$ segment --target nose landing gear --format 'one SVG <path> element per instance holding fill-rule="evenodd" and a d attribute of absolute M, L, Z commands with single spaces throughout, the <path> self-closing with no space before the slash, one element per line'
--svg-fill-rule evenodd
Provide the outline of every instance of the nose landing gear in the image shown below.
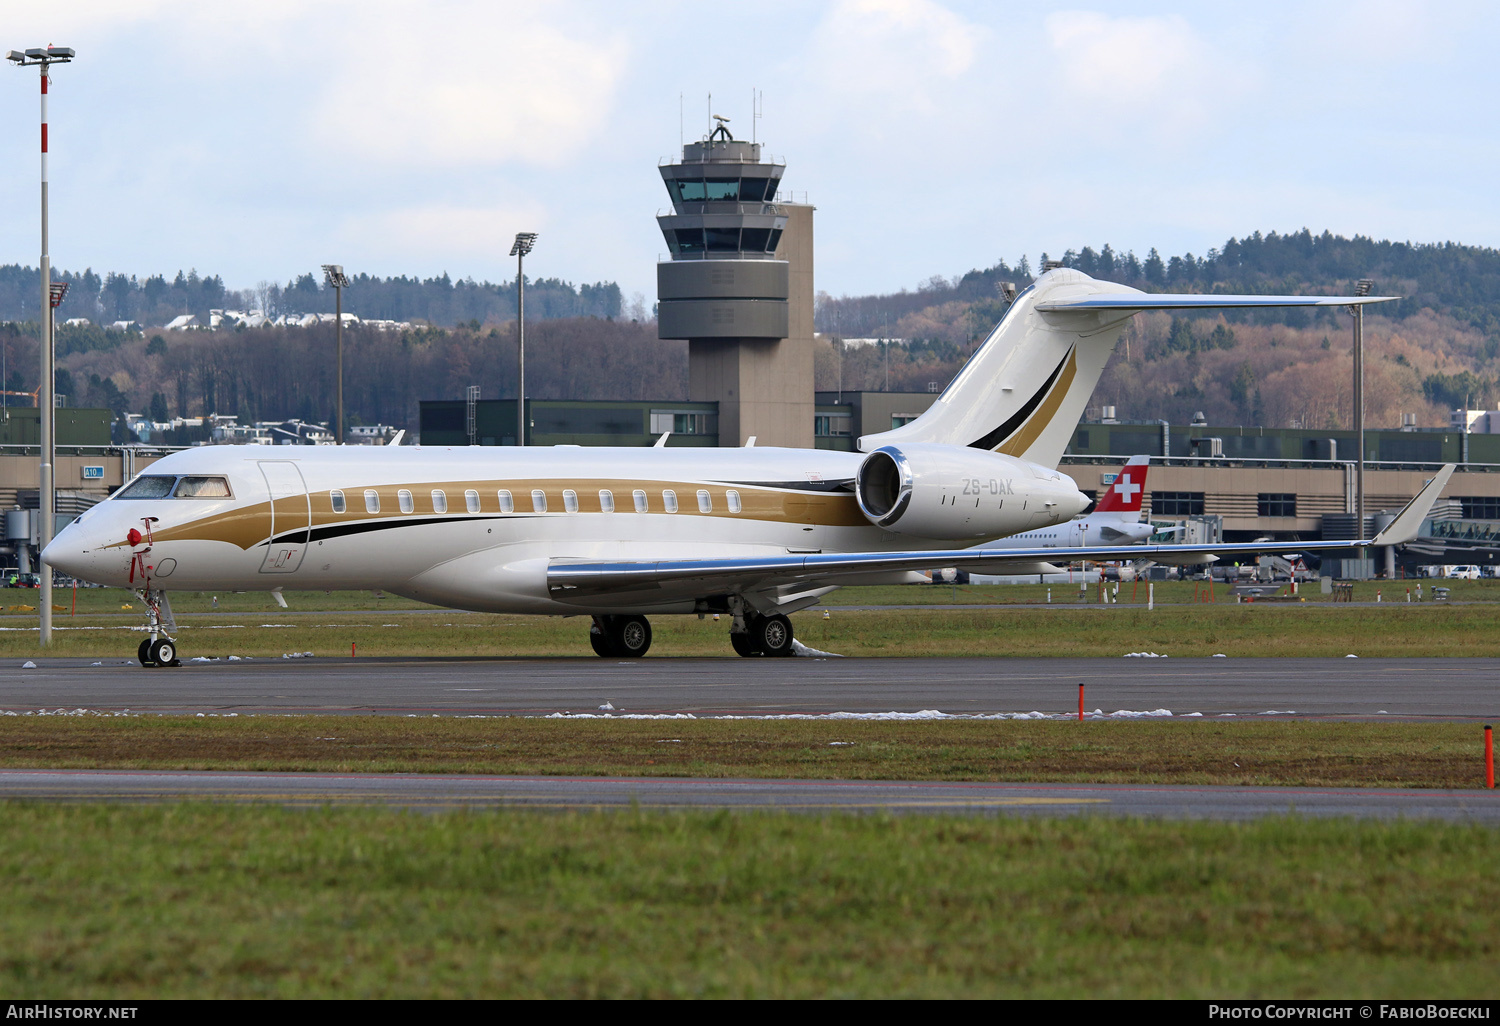
<path fill-rule="evenodd" d="M 142 641 L 138 648 L 138 659 L 143 667 L 179 667 L 181 663 L 176 642 L 170 635 L 176 634 L 176 624 L 165 592 L 152 587 L 136 592 L 148 608 L 147 630 L 150 636 Z"/>

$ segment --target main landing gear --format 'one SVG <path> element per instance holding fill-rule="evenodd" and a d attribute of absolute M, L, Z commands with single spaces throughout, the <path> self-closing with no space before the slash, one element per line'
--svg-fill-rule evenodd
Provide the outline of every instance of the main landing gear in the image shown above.
<path fill-rule="evenodd" d="M 593 623 L 590 629 L 590 643 L 597 655 L 607 658 L 616 657 L 637 658 L 645 655 L 651 645 L 652 635 L 649 623 L 645 617 L 637 615 L 602 615 L 593 617 Z"/>
<path fill-rule="evenodd" d="M 764 615 L 750 613 L 743 616 L 735 616 L 731 629 L 730 638 L 732 647 L 737 654 L 744 657 L 761 656 L 786 657 L 794 654 L 794 637 L 792 625 L 788 618 L 781 614 Z"/>
<path fill-rule="evenodd" d="M 138 659 L 143 667 L 177 667 L 181 665 L 176 641 L 168 635 L 177 633 L 175 622 L 166 593 L 153 587 L 136 592 L 148 608 L 147 630 L 150 636 L 141 642 L 138 648 Z"/>

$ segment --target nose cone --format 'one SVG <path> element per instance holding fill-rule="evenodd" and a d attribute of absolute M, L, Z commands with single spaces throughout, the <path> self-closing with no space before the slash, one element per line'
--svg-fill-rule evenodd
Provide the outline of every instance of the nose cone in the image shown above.
<path fill-rule="evenodd" d="M 1064 496 L 1060 504 L 1065 517 L 1070 519 L 1082 513 L 1089 505 L 1091 501 L 1088 496 L 1078 490 L 1070 479 L 1064 478 L 1063 483 L 1065 487 Z"/>
<path fill-rule="evenodd" d="M 111 543 L 122 539 L 101 537 L 98 517 L 89 517 L 87 524 L 82 518 L 66 526 L 42 551 L 41 558 L 48 566 L 74 577 L 100 584 L 113 585 L 123 584 L 129 575 L 130 551 L 124 547 L 104 548 Z"/>

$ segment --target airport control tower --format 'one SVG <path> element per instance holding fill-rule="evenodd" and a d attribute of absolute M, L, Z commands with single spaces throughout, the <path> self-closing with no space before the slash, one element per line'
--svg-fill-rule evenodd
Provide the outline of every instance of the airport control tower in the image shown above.
<path fill-rule="evenodd" d="M 775 201 L 785 165 L 761 158 L 761 144 L 735 140 L 723 120 L 705 140 L 684 145 L 681 162 L 660 166 L 674 212 L 657 217 L 672 259 L 658 264 L 659 338 L 689 340 L 690 400 L 718 402 L 720 445 L 742 445 L 754 435 L 756 444 L 812 448 L 814 412 L 813 353 L 813 206 Z"/>

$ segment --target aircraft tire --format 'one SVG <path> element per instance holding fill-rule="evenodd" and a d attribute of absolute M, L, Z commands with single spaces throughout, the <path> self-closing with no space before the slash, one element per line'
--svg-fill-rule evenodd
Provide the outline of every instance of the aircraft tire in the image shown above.
<path fill-rule="evenodd" d="M 762 654 L 755 644 L 752 635 L 748 632 L 730 632 L 730 639 L 732 648 L 740 657 L 757 657 Z"/>
<path fill-rule="evenodd" d="M 785 657 L 793 655 L 793 628 L 788 618 L 780 613 L 765 617 L 759 617 L 751 628 L 752 634 L 757 646 L 764 655 L 775 657 Z"/>
<path fill-rule="evenodd" d="M 138 660 L 143 667 L 147 667 L 155 665 L 151 658 L 149 651 L 151 643 L 151 639 L 147 638 L 142 640 L 138 648 Z"/>
<path fill-rule="evenodd" d="M 610 635 L 617 654 L 629 658 L 638 658 L 644 656 L 649 649 L 652 641 L 652 632 L 648 621 L 644 616 L 630 615 L 616 618 Z"/>
<path fill-rule="evenodd" d="M 601 622 L 602 618 L 596 618 L 588 633 L 591 646 L 596 655 L 602 658 L 610 658 L 617 655 L 609 635 Z"/>
<path fill-rule="evenodd" d="M 152 664 L 161 667 L 169 667 L 180 666 L 180 661 L 177 657 L 177 649 L 174 641 L 164 638 L 160 638 L 155 641 L 149 643 L 148 654 Z"/>

